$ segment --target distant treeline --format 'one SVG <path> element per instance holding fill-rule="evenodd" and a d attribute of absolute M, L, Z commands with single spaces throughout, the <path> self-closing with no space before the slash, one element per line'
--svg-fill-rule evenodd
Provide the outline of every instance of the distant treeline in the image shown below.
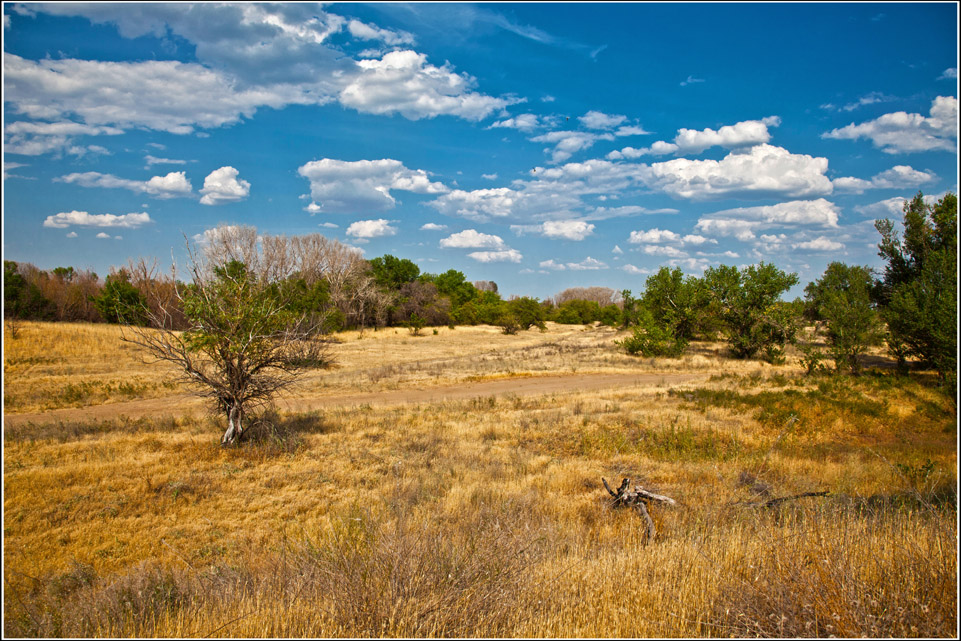
<path fill-rule="evenodd" d="M 956 379 L 957 312 L 957 197 L 950 193 L 931 206 L 920 193 L 904 206 L 903 239 L 889 220 L 877 221 L 879 255 L 887 262 L 882 274 L 865 267 L 831 263 L 821 278 L 805 287 L 805 301 L 781 302 L 780 297 L 799 281 L 796 275 L 764 263 L 739 269 L 723 265 L 706 269 L 702 277 L 685 277 L 680 269 L 664 267 L 648 278 L 639 296 L 605 287 L 569 288 L 544 301 L 529 297 L 502 298 L 495 282 L 469 282 L 463 273 L 452 269 L 439 274 L 422 273 L 413 261 L 386 255 L 366 261 L 356 249 L 318 234 L 292 237 L 261 235 L 252 227 L 221 226 L 190 259 L 208 272 L 232 262 L 242 263 L 250 277 L 284 290 L 283 299 L 297 311 L 324 315 L 330 331 L 361 328 L 406 327 L 416 334 L 426 326 L 496 324 L 509 334 L 554 322 L 566 324 L 600 324 L 634 329 L 633 335 L 619 343 L 629 352 L 649 356 L 677 356 L 691 340 L 725 338 L 734 357 L 782 362 L 785 345 L 794 343 L 803 320 L 825 334 L 830 354 L 802 349 L 809 372 L 817 371 L 824 355 L 857 374 L 861 356 L 869 346 L 885 343 L 903 368 L 908 356 L 935 368 L 949 383 Z M 48 272 L 31 265 L 4 261 L 5 317 L 37 320 L 144 323 L 149 318 L 162 318 L 166 328 L 176 329 L 187 326 L 179 295 L 192 285 L 160 273 L 154 264 L 140 258 L 112 271 L 103 281 L 94 273 L 61 266 Z"/>

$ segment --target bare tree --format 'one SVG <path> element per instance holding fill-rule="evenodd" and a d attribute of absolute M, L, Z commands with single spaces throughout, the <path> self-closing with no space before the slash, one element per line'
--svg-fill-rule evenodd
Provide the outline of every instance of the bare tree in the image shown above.
<path fill-rule="evenodd" d="M 566 289 L 554 296 L 553 303 L 558 306 L 570 300 L 584 300 L 596 302 L 602 307 L 612 304 L 616 304 L 621 303 L 621 294 L 610 288 L 598 286 L 591 287 L 576 287 Z"/>
<path fill-rule="evenodd" d="M 188 245 L 192 283 L 177 293 L 176 306 L 172 301 L 159 299 L 158 307 L 146 309 L 150 324 L 156 329 L 128 325 L 124 327 L 123 340 L 139 345 L 156 361 L 169 363 L 177 369 L 182 379 L 194 385 L 199 395 L 212 399 L 215 409 L 226 414 L 227 428 L 221 440 L 225 446 L 243 438 L 245 417 L 253 406 L 268 404 L 275 394 L 291 385 L 302 370 L 327 364 L 327 342 L 321 337 L 325 332 L 324 314 L 293 312 L 283 283 L 271 283 L 254 275 L 243 262 L 233 259 L 217 264 L 202 263 Z M 183 332 L 173 331 L 174 313 L 183 310 L 187 326 Z"/>

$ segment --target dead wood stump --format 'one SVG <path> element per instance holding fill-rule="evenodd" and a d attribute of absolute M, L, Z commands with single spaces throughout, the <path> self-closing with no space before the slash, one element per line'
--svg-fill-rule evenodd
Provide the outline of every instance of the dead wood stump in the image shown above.
<path fill-rule="evenodd" d="M 612 504 L 615 508 L 625 506 L 633 508 L 644 519 L 647 529 L 647 540 L 652 541 L 656 536 L 656 529 L 648 508 L 651 501 L 673 505 L 677 502 L 669 497 L 657 494 L 636 486 L 629 491 L 630 479 L 625 477 L 616 491 L 612 490 L 607 481 L 602 477 L 604 486 L 613 498 Z"/>

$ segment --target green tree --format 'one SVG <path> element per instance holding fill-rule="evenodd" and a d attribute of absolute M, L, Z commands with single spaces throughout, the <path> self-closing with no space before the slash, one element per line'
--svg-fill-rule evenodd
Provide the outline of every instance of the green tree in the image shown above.
<path fill-rule="evenodd" d="M 93 298 L 94 305 L 104 320 L 111 323 L 122 323 L 138 325 L 144 325 L 148 323 L 147 304 L 146 298 L 143 293 L 131 284 L 129 274 L 125 269 L 121 269 L 107 276 L 104 288 L 99 295 Z"/>
<path fill-rule="evenodd" d="M 325 315 L 293 311 L 289 290 L 256 277 L 240 261 L 230 261 L 207 272 L 194 262 L 191 267 L 193 282 L 180 293 L 180 301 L 188 326 L 182 333 L 170 330 L 161 322 L 165 309 L 148 313 L 157 329 L 148 329 L 127 324 L 122 339 L 141 345 L 154 359 L 175 365 L 185 381 L 194 385 L 200 395 L 211 399 L 216 409 L 226 415 L 227 428 L 221 439 L 223 446 L 239 441 L 245 434 L 245 420 L 253 405 L 267 404 L 276 393 L 290 386 L 301 370 L 326 364 L 326 343 L 318 338 L 325 332 Z"/>
<path fill-rule="evenodd" d="M 508 301 L 505 306 L 507 314 L 511 315 L 516 321 L 521 330 L 526 330 L 534 326 L 540 329 L 546 329 L 545 322 L 545 312 L 539 301 L 533 298 L 527 297 L 520 297 Z"/>
<path fill-rule="evenodd" d="M 28 281 L 20 272 L 17 262 L 4 260 L 4 316 L 22 319 L 47 320 L 53 317 L 55 310 L 53 303 L 44 297 L 39 287 L 35 284 Z"/>
<path fill-rule="evenodd" d="M 688 341 L 681 337 L 676 336 L 672 329 L 663 322 L 655 319 L 650 310 L 642 306 L 637 313 L 637 323 L 632 329 L 632 336 L 620 341 L 615 341 L 615 344 L 621 346 L 631 355 L 640 354 L 647 357 L 654 357 L 658 356 L 675 357 L 680 356 L 688 345 Z"/>
<path fill-rule="evenodd" d="M 878 283 L 876 293 L 883 317 L 888 327 L 888 346 L 903 361 L 906 356 L 916 357 L 937 370 L 941 379 L 952 387 L 956 385 L 957 349 L 957 196 L 949 193 L 932 206 L 927 205 L 920 191 L 904 208 L 904 237 L 900 238 L 892 221 L 886 219 L 875 222 L 880 235 L 879 254 L 886 262 L 884 274 Z"/>
<path fill-rule="evenodd" d="M 665 266 L 647 279 L 644 292 L 639 303 L 651 312 L 654 318 L 659 319 L 675 336 L 689 341 L 706 332 L 706 312 L 709 302 L 709 293 L 702 280 L 692 277 L 684 278 L 682 270 L 678 268 L 671 269 Z"/>
<path fill-rule="evenodd" d="M 851 266 L 838 262 L 831 262 L 820 279 L 809 284 L 805 289 L 807 301 L 815 316 L 826 323 L 826 335 L 829 348 L 838 370 L 845 366 L 854 374 L 859 374 L 861 370 L 860 358 L 870 346 L 880 344 L 882 337 L 880 318 L 874 306 L 871 296 L 873 281 L 871 271 L 868 267 Z"/>
<path fill-rule="evenodd" d="M 762 351 L 767 361 L 780 362 L 783 358 L 784 345 L 795 340 L 798 329 L 798 319 L 791 306 L 778 304 L 779 297 L 798 282 L 797 274 L 784 272 L 773 265 L 762 262 L 740 270 L 731 266 L 722 266 L 706 269 L 703 282 L 709 291 L 710 310 L 723 323 L 733 355 L 738 358 L 752 358 Z"/>
<path fill-rule="evenodd" d="M 414 263 L 408 259 L 400 259 L 388 254 L 383 256 L 372 259 L 370 263 L 374 279 L 377 284 L 391 291 L 398 290 L 403 285 L 414 281 L 420 276 L 420 268 Z"/>

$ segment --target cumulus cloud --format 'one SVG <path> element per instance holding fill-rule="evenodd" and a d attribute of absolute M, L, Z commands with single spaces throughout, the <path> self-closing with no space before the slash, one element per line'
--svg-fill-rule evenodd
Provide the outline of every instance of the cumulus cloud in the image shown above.
<path fill-rule="evenodd" d="M 217 205 L 241 201 L 249 195 L 250 184 L 247 180 L 238 179 L 239 171 L 231 166 L 224 166 L 210 173 L 205 179 L 204 186 L 200 192 L 203 196 L 199 203 L 206 205 Z"/>
<path fill-rule="evenodd" d="M 182 165 L 187 164 L 185 160 L 162 158 L 147 154 L 145 158 L 146 167 L 148 168 L 156 164 L 169 164 Z"/>
<path fill-rule="evenodd" d="M 749 120 L 730 125 L 723 126 L 716 130 L 709 128 L 698 130 L 683 128 L 678 130 L 673 142 L 657 141 L 648 147 L 639 149 L 631 147 L 612 152 L 607 155 L 608 160 L 633 159 L 646 155 L 685 154 L 696 154 L 715 146 L 731 149 L 768 143 L 772 136 L 767 128 L 779 126 L 781 121 L 776 115 L 759 120 Z"/>
<path fill-rule="evenodd" d="M 104 227 L 137 228 L 152 221 L 146 212 L 132 213 L 120 215 L 106 214 L 90 214 L 86 211 L 75 211 L 63 212 L 47 217 L 43 223 L 43 227 L 54 228 L 66 228 L 71 226 Z"/>
<path fill-rule="evenodd" d="M 415 40 L 412 34 L 406 32 L 384 29 L 364 23 L 355 19 L 348 21 L 348 29 L 353 37 L 365 40 L 378 40 L 383 42 L 388 45 L 410 45 L 414 44 Z"/>
<path fill-rule="evenodd" d="M 496 121 L 487 128 L 504 128 L 515 129 L 524 132 L 529 133 L 539 128 L 552 126 L 557 122 L 555 118 L 547 116 L 539 116 L 531 113 L 527 113 Z"/>
<path fill-rule="evenodd" d="M 837 206 L 823 198 L 810 201 L 791 201 L 768 206 L 734 208 L 701 216 L 694 228 L 701 232 L 718 236 L 733 237 L 745 242 L 756 238 L 756 232 L 777 227 L 804 227 L 837 228 L 839 215 Z"/>
<path fill-rule="evenodd" d="M 581 262 L 574 262 L 560 263 L 552 259 L 540 262 L 539 267 L 544 270 L 559 271 L 569 270 L 576 271 L 586 271 L 608 269 L 608 265 L 603 262 L 589 256 Z"/>
<path fill-rule="evenodd" d="M 958 71 L 956 67 L 954 68 L 949 68 L 945 69 L 943 73 L 936 79 L 941 80 L 956 80 Z"/>
<path fill-rule="evenodd" d="M 850 177 L 837 178 L 833 181 L 834 187 L 840 190 L 863 194 L 864 190 L 881 188 L 892 189 L 914 187 L 937 180 L 937 176 L 933 172 L 916 170 L 909 166 L 897 165 L 878 174 L 869 180 Z"/>
<path fill-rule="evenodd" d="M 401 161 L 390 159 L 352 161 L 343 161 L 326 158 L 306 163 L 298 169 L 298 173 L 309 180 L 313 207 L 307 207 L 310 212 L 348 213 L 364 210 L 384 211 L 393 208 L 397 202 L 390 192 L 394 189 L 423 194 L 438 194 L 448 192 L 447 187 L 438 182 L 431 182 L 426 171 L 407 169 Z"/>
<path fill-rule="evenodd" d="M 184 172 L 171 172 L 164 176 L 155 176 L 146 181 L 139 181 L 121 178 L 110 174 L 103 174 L 98 172 L 69 173 L 55 180 L 88 188 L 98 187 L 103 188 L 121 188 L 136 192 L 144 193 L 159 199 L 165 199 L 192 195 L 192 185 L 186 177 Z"/>
<path fill-rule="evenodd" d="M 434 231 L 438 231 L 447 229 L 447 225 L 443 225 L 434 223 L 426 223 L 420 227 L 421 230 Z"/>
<path fill-rule="evenodd" d="M 330 36 L 347 31 L 354 39 L 383 41 L 388 46 L 413 44 L 412 35 L 344 18 L 307 3 L 150 3 L 120 6 L 112 3 L 36 4 L 31 10 L 88 18 L 95 23 L 115 25 L 123 37 L 178 35 L 193 44 L 198 62 L 155 61 L 119 62 L 67 59 L 32 61 L 7 52 L 4 63 L 5 99 L 11 112 L 35 119 L 61 121 L 70 116 L 92 126 L 109 125 L 122 129 L 145 128 L 180 134 L 232 124 L 264 107 L 280 108 L 292 104 L 325 104 L 339 99 L 342 105 L 368 113 L 398 113 L 412 119 L 445 115 L 477 120 L 516 101 L 492 97 L 473 90 L 474 80 L 449 68 L 429 64 L 425 56 L 413 51 L 393 51 L 373 60 L 356 60 L 344 55 L 344 46 L 331 43 Z M 13 142 L 26 151 L 30 149 L 23 140 Z M 56 143 L 47 135 L 46 146 Z"/>
<path fill-rule="evenodd" d="M 905 197 L 893 197 L 884 200 L 866 205 L 855 206 L 854 209 L 857 213 L 875 218 L 891 218 L 900 219 L 903 215 L 903 211 L 904 205 L 910 200 Z M 938 195 L 929 194 L 923 196 L 924 202 L 929 205 L 933 205 L 942 198 L 944 194 Z"/>
<path fill-rule="evenodd" d="M 595 225 L 579 220 L 564 220 L 560 221 L 548 221 L 535 225 L 511 225 L 511 230 L 518 234 L 531 233 L 550 238 L 577 241 L 583 240 L 588 236 L 592 235 Z"/>
<path fill-rule="evenodd" d="M 595 110 L 591 110 L 578 118 L 581 124 L 588 129 L 603 130 L 613 129 L 623 123 L 628 118 L 623 115 L 609 115 Z"/>
<path fill-rule="evenodd" d="M 383 219 L 377 219 L 375 220 L 363 220 L 354 222 L 347 228 L 346 233 L 349 236 L 360 239 L 366 239 L 379 237 L 392 236 L 398 232 L 397 228 L 390 226 L 391 221 Z"/>
<path fill-rule="evenodd" d="M 507 250 L 496 251 L 474 252 L 468 254 L 469 257 L 479 262 L 485 263 L 498 262 L 507 262 L 518 263 L 522 260 L 523 256 L 520 252 L 514 249 L 505 249 Z"/>
<path fill-rule="evenodd" d="M 520 197 L 518 192 L 506 187 L 466 191 L 457 189 L 429 203 L 441 213 L 457 216 L 480 222 L 484 222 L 491 219 L 506 218 L 513 213 L 514 206 Z"/>
<path fill-rule="evenodd" d="M 643 268 L 639 268 L 634 265 L 630 264 L 626 264 L 619 268 L 631 275 L 647 275 L 652 273 L 651 270 Z"/>
<path fill-rule="evenodd" d="M 58 122 L 41 122 L 19 121 L 8 123 L 5 128 L 4 152 L 25 155 L 39 155 L 51 152 L 64 152 L 74 155 L 81 155 L 88 151 L 97 151 L 88 147 L 79 146 L 75 142 L 78 136 L 118 135 L 124 133 L 120 128 L 111 127 L 92 126 L 65 120 Z"/>
<path fill-rule="evenodd" d="M 649 187 L 676 197 L 694 200 L 734 197 L 788 197 L 799 198 L 826 195 L 832 193 L 832 182 L 825 176 L 829 161 L 825 158 L 791 153 L 782 148 L 762 143 L 743 152 L 732 152 L 720 160 L 693 160 L 680 158 L 665 162 L 638 166 L 638 177 Z"/>
<path fill-rule="evenodd" d="M 551 162 L 556 163 L 564 162 L 569 159 L 574 153 L 591 147 L 599 140 L 614 141 L 614 135 L 609 133 L 599 134 L 577 131 L 554 131 L 531 138 L 532 142 L 539 142 L 551 144 L 553 148 L 546 148 L 545 152 L 551 154 Z"/>
<path fill-rule="evenodd" d="M 449 248 L 476 248 L 505 249 L 506 245 L 499 236 L 486 234 L 477 231 L 473 229 L 469 229 L 454 234 L 440 241 L 440 247 Z"/>
<path fill-rule="evenodd" d="M 941 150 L 954 152 L 957 148 L 958 108 L 958 99 L 950 96 L 938 96 L 932 103 L 928 118 L 916 113 L 896 112 L 883 115 L 876 119 L 857 124 L 853 124 L 821 134 L 823 138 L 857 140 L 863 138 L 871 140 L 874 146 L 884 152 L 891 154 Z"/>
<path fill-rule="evenodd" d="M 410 50 L 389 52 L 378 60 L 363 60 L 356 62 L 360 72 L 338 93 L 339 100 L 344 105 L 365 113 L 384 114 L 399 113 L 408 119 L 415 120 L 443 115 L 454 115 L 468 120 L 477 121 L 511 104 L 511 100 L 493 97 L 471 91 L 475 81 L 467 75 L 454 73 L 449 66 L 439 67 L 428 64 L 425 55 Z"/>
<path fill-rule="evenodd" d="M 793 248 L 805 251 L 818 252 L 835 252 L 844 249 L 845 245 L 843 243 L 832 240 L 824 236 L 820 236 L 812 240 L 792 244 Z"/>

